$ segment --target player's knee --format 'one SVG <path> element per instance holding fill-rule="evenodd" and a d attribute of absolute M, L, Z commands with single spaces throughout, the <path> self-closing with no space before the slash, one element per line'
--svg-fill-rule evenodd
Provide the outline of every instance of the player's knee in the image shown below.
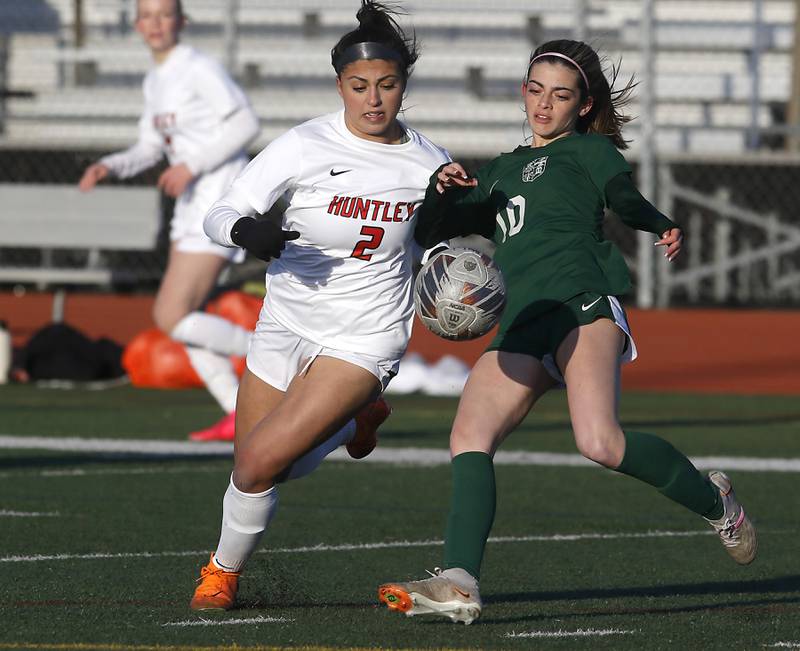
<path fill-rule="evenodd" d="M 456 424 L 451 431 L 450 440 L 450 448 L 453 455 L 459 454 L 465 451 L 482 451 L 490 454 L 494 452 L 495 446 L 493 438 L 490 433 L 482 432 L 467 426 Z"/>
<path fill-rule="evenodd" d="M 169 309 L 157 301 L 152 308 L 152 317 L 155 324 L 161 331 L 169 335 L 177 322 Z"/>
<path fill-rule="evenodd" d="M 245 450 L 237 453 L 233 476 L 235 486 L 241 491 L 247 493 L 257 493 L 269 489 L 275 482 L 275 477 L 281 472 L 275 469 L 273 460 L 269 458 Z"/>
<path fill-rule="evenodd" d="M 153 307 L 152 314 L 153 321 L 158 328 L 167 335 L 171 335 L 172 331 L 178 323 L 186 314 L 184 310 L 171 306 L 160 301 L 156 301 Z"/>
<path fill-rule="evenodd" d="M 624 454 L 624 440 L 620 431 L 618 436 L 615 428 L 588 427 L 580 429 L 575 427 L 575 439 L 579 452 L 586 458 L 605 467 L 612 468 L 618 467 Z"/>

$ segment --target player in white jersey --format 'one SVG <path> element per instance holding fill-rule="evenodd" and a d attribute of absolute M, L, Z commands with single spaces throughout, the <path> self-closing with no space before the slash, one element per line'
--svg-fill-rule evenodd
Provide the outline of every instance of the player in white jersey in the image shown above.
<path fill-rule="evenodd" d="M 193 366 L 227 415 L 211 432 L 226 428 L 233 434 L 233 418 L 238 382 L 229 355 L 246 355 L 250 332 L 222 318 L 198 310 L 227 264 L 243 259 L 243 252 L 218 245 L 203 232 L 203 219 L 210 206 L 222 195 L 235 177 L 247 164 L 245 148 L 259 132 L 258 120 L 242 91 L 218 63 L 190 46 L 178 42 L 185 19 L 180 0 L 137 0 L 136 28 L 151 51 L 155 64 L 145 77 L 143 85 L 145 105 L 139 124 L 139 139 L 130 149 L 104 157 L 87 168 L 78 184 L 81 190 L 88 191 L 107 176 L 127 178 L 155 165 L 166 155 L 170 165 L 158 179 L 158 187 L 176 199 L 170 234 L 171 245 L 166 270 L 158 291 L 153 310 L 154 321 L 160 329 L 185 345 Z"/>
<path fill-rule="evenodd" d="M 263 259 L 278 258 L 267 269 L 267 294 L 251 344 L 237 402 L 234 470 L 224 500 L 219 546 L 203 570 L 190 607 L 197 610 L 232 608 L 241 570 L 255 550 L 276 509 L 278 482 L 306 474 L 331 450 L 345 442 L 352 457 L 366 456 L 375 445 L 375 431 L 389 411 L 379 396 L 395 373 L 408 342 L 413 314 L 412 297 L 415 211 L 431 173 L 450 158 L 445 151 L 397 120 L 410 69 L 417 57 L 415 40 L 407 38 L 384 6 L 362 0 L 358 28 L 342 37 L 331 53 L 344 110 L 299 125 L 274 141 L 250 163 L 205 218 L 206 233 L 225 246 L 240 246 Z M 264 212 L 285 192 L 291 197 L 281 226 L 251 217 Z"/>

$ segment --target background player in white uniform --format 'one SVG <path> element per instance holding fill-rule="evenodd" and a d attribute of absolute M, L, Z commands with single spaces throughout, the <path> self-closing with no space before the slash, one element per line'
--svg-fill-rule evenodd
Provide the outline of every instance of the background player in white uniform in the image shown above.
<path fill-rule="evenodd" d="M 220 244 L 241 246 L 263 259 L 281 256 L 268 267 L 266 298 L 251 345 L 237 401 L 235 465 L 224 500 L 220 543 L 202 574 L 190 607 L 197 610 L 228 609 L 233 605 L 240 572 L 259 542 L 277 506 L 277 481 L 309 472 L 329 450 L 345 442 L 352 457 L 366 456 L 375 445 L 375 430 L 389 412 L 378 395 L 396 372 L 409 338 L 413 314 L 412 300 L 414 207 L 422 198 L 431 172 L 448 160 L 447 153 L 397 120 L 409 71 L 417 57 L 415 41 L 408 39 L 383 6 L 364 0 L 358 14 L 359 28 L 343 36 L 331 54 L 345 110 L 304 123 L 275 140 L 251 162 L 205 219 L 206 232 Z M 288 191 L 291 198 L 281 228 L 271 222 L 252 219 Z"/>
<path fill-rule="evenodd" d="M 220 317 L 197 311 L 228 262 L 242 259 L 243 252 L 221 246 L 211 241 L 203 232 L 203 219 L 210 206 L 220 197 L 248 161 L 244 149 L 259 131 L 258 120 L 242 91 L 218 63 L 191 47 L 177 42 L 185 20 L 180 0 L 137 0 L 136 28 L 150 49 L 156 65 L 148 72 L 143 84 L 145 107 L 139 123 L 139 139 L 131 148 L 105 157 L 87 168 L 78 185 L 84 191 L 92 190 L 96 183 L 110 175 L 127 178 L 155 165 L 166 155 L 170 165 L 158 179 L 158 187 L 177 199 L 170 234 L 171 245 L 167 266 L 156 297 L 153 314 L 156 325 L 175 339 L 185 344 L 194 368 L 227 414 L 233 413 L 238 383 L 229 356 L 246 354 L 249 335 L 247 331 Z M 226 416 L 219 425 L 233 431 L 233 416 Z"/>

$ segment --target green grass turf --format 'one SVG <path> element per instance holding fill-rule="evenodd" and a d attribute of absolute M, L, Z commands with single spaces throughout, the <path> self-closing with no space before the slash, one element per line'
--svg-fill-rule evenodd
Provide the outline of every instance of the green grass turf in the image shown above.
<path fill-rule="evenodd" d="M 347 550 L 285 551 L 309 546 L 440 540 L 449 496 L 449 469 L 329 462 L 309 477 L 281 486 L 281 507 L 259 553 L 254 556 L 241 583 L 239 610 L 207 619 L 282 618 L 275 623 L 180 627 L 167 624 L 202 620 L 187 608 L 198 570 L 217 541 L 221 498 L 231 466 L 226 458 L 158 458 L 0 449 L 0 510 L 58 513 L 51 517 L 0 517 L 0 557 L 67 554 L 118 554 L 152 552 L 153 556 L 0 563 L 0 648 L 90 648 L 82 645 L 160 645 L 165 648 L 230 646 L 527 649 L 754 649 L 790 642 L 800 645 L 800 556 L 798 549 L 800 502 L 795 497 L 798 473 L 731 472 L 760 533 L 760 556 L 751 567 L 736 567 L 701 521 L 634 480 L 595 468 L 497 466 L 498 508 L 493 537 L 589 533 L 634 534 L 657 530 L 700 532 L 696 536 L 543 541 L 491 542 L 487 548 L 481 588 L 485 603 L 483 619 L 468 628 L 437 619 L 407 619 L 377 607 L 374 590 L 381 581 L 418 578 L 441 562 L 441 546 L 435 544 Z M 203 391 L 158 392 L 121 388 L 102 392 L 60 391 L 11 386 L 0 388 L 0 434 L 184 440 L 187 431 L 207 425 L 220 415 Z M 689 454 L 800 458 L 800 405 L 797 398 L 632 394 L 623 397 L 622 414 L 624 425 L 661 434 Z M 396 411 L 382 431 L 382 446 L 445 447 L 456 401 L 414 396 L 391 399 Z M 503 449 L 573 452 L 563 393 L 546 397 Z M 629 631 L 604 637 L 528 638 L 508 635 L 581 629 Z"/>

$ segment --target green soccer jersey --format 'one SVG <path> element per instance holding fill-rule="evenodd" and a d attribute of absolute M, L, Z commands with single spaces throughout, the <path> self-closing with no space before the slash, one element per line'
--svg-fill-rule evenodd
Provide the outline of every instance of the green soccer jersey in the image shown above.
<path fill-rule="evenodd" d="M 503 274 L 507 290 L 507 305 L 500 323 L 501 331 L 527 321 L 580 293 L 595 292 L 605 295 L 623 295 L 631 288 L 629 272 L 618 247 L 603 238 L 604 209 L 610 204 L 607 188 L 621 186 L 625 192 L 615 194 L 628 200 L 631 168 L 607 137 L 594 134 L 570 134 L 541 147 L 519 147 L 513 152 L 500 155 L 477 172 L 478 186 L 469 189 L 449 190 L 442 196 L 430 188 L 418 216 L 417 240 L 425 245 L 425 233 L 442 238 L 478 232 L 497 243 L 495 258 Z M 641 201 L 624 201 L 623 220 L 636 227 L 660 234 L 676 225 L 649 205 L 634 188 L 633 192 Z"/>

